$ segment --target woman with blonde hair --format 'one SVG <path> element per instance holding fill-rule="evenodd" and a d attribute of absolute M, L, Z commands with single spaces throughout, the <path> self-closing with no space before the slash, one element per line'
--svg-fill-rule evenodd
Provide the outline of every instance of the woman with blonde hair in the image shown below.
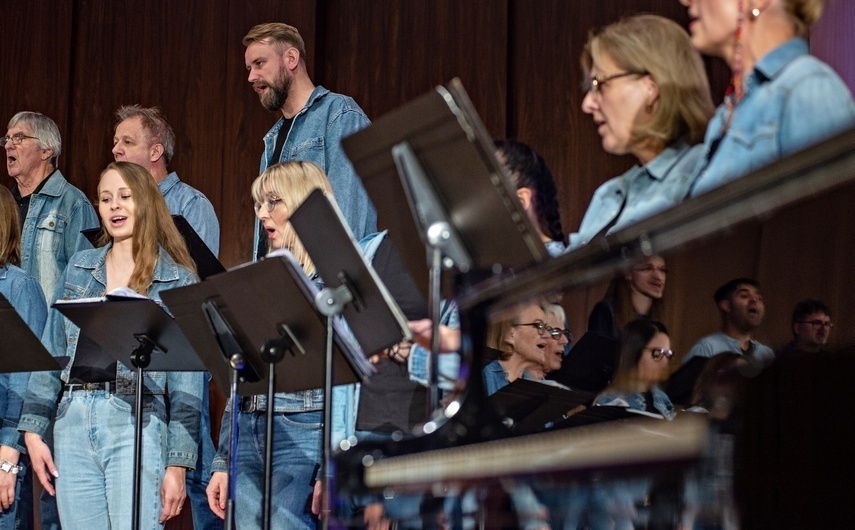
<path fill-rule="evenodd" d="M 61 524 L 70 528 L 130 528 L 132 508 L 132 471 L 134 436 L 133 404 L 137 379 L 135 371 L 117 362 L 106 368 L 78 366 L 75 361 L 78 345 L 89 342 L 57 309 L 50 309 L 42 341 L 54 356 L 71 358 L 62 372 L 39 372 L 31 375 L 19 426 L 24 435 L 34 471 L 46 491 L 57 496 Z M 63 274 L 53 300 L 99 297 L 120 288 L 126 288 L 159 302 L 161 292 L 197 282 L 195 266 L 152 177 L 143 167 L 127 162 L 113 162 L 102 172 L 98 186 L 98 210 L 102 222 L 101 247 L 75 253 Z M 185 496 L 185 473 L 196 466 L 203 373 L 182 372 L 146 372 L 144 377 L 143 446 L 141 505 L 142 527 L 157 528 L 180 512 Z M 54 456 L 43 440 L 53 415 Z"/>
<path fill-rule="evenodd" d="M 822 0 L 679 0 L 688 7 L 692 45 L 702 53 L 724 59 L 732 71 L 732 82 L 723 104 L 719 106 L 706 134 L 703 156 L 699 162 L 690 194 L 698 195 L 735 179 L 855 125 L 855 105 L 849 90 L 840 78 L 828 65 L 809 55 L 807 37 L 812 26 L 820 17 L 826 2 Z"/>
<path fill-rule="evenodd" d="M 0 529 L 8 530 L 29 525 L 29 514 L 24 510 L 18 511 L 22 483 L 28 479 L 26 449 L 22 435 L 17 429 L 23 398 L 29 378 L 29 373 L 0 374 L 0 416 L 2 423 L 0 430 L 0 512 Z M 41 337 L 46 317 L 46 307 L 43 293 L 37 281 L 19 267 L 21 260 L 21 238 L 17 205 L 11 193 L 6 187 L 0 186 L 0 292 L 11 304 L 22 319 L 37 337 Z M 21 523 L 16 525 L 16 519 Z"/>
<path fill-rule="evenodd" d="M 701 152 L 697 144 L 702 141 L 705 129 L 713 110 L 707 77 L 699 54 L 692 48 L 686 31 L 669 19 L 654 15 L 638 15 L 613 23 L 591 34 L 582 54 L 581 63 L 587 76 L 582 111 L 591 115 L 605 151 L 617 155 L 631 154 L 639 163 L 622 175 L 606 182 L 596 190 L 578 231 L 570 236 L 570 247 L 576 247 L 632 224 L 679 203 L 687 194 L 691 176 Z"/>

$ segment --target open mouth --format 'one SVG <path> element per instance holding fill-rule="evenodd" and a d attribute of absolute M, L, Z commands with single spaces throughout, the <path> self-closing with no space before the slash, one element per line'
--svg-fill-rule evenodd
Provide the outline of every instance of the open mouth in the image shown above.
<path fill-rule="evenodd" d="M 127 219 L 127 217 L 125 216 L 114 216 L 110 218 L 111 224 L 116 225 L 120 225 L 124 223 Z"/>
<path fill-rule="evenodd" d="M 263 84 L 257 83 L 258 84 L 253 84 L 253 89 L 260 95 L 264 93 L 268 88 L 267 84 Z"/>

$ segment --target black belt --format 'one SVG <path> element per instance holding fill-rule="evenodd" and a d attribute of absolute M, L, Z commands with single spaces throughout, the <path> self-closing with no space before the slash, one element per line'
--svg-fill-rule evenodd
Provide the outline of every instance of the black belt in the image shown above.
<path fill-rule="evenodd" d="M 259 398 L 265 396 L 252 395 L 254 396 L 245 396 L 240 399 L 240 406 L 239 408 L 240 412 L 247 413 L 263 412 L 266 411 L 266 406 L 259 404 Z"/>
<path fill-rule="evenodd" d="M 66 384 L 64 388 L 65 391 L 74 391 L 78 390 L 93 391 L 99 391 L 103 390 L 110 394 L 111 388 L 115 389 L 115 382 L 98 382 L 96 383 L 74 383 Z"/>

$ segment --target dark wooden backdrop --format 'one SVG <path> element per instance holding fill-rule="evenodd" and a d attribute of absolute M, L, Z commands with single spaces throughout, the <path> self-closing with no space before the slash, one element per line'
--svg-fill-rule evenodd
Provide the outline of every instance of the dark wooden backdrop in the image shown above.
<path fill-rule="evenodd" d="M 0 120 L 7 120 L 18 110 L 38 110 L 57 120 L 65 142 L 59 165 L 70 181 L 94 197 L 98 175 L 109 161 L 115 109 L 124 104 L 161 105 L 177 133 L 177 148 L 172 168 L 211 199 L 221 220 L 221 260 L 230 267 L 248 259 L 253 218 L 248 186 L 257 174 L 262 136 L 277 118 L 262 109 L 246 81 L 241 38 L 256 23 L 282 20 L 298 27 L 307 42 L 309 71 L 316 83 L 352 96 L 374 119 L 456 76 L 461 78 L 491 135 L 498 137 L 512 136 L 528 142 L 545 157 L 557 179 L 564 228 L 568 233 L 577 227 L 596 186 L 630 166 L 633 160 L 604 154 L 590 118 L 581 112 L 579 53 L 590 29 L 635 12 L 656 12 L 686 24 L 685 9 L 675 0 L 293 0 L 280 2 L 235 0 L 128 0 L 119 4 L 108 0 L 1 0 L 0 33 L 3 37 Z M 760 336 L 776 346 L 787 340 L 789 313 L 795 301 L 808 295 L 825 297 L 832 305 L 838 325 L 833 334 L 836 343 L 855 341 L 851 316 L 853 296 L 847 280 L 853 262 L 851 196 L 839 197 L 830 207 L 824 202 L 806 204 L 804 214 L 810 223 L 793 220 L 752 226 L 709 248 L 687 251 L 669 258 L 668 314 L 676 348 L 685 351 L 699 336 L 715 329 L 718 321 L 709 295 L 716 286 L 733 276 L 755 276 L 765 283 L 770 314 Z M 841 68 L 853 70 L 853 38 L 844 21 L 852 20 L 855 7 L 849 2 L 836 2 L 833 15 L 822 23 L 816 40 L 824 57 Z M 589 307 L 602 295 L 602 284 L 566 298 L 573 332 L 581 336 Z M 720 62 L 709 61 L 713 93 L 719 102 L 729 75 Z M 171 527 L 190 528 L 186 521 Z"/>

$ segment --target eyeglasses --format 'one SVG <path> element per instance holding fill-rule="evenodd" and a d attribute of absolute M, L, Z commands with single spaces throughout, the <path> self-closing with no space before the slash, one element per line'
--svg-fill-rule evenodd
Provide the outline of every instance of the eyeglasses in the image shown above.
<path fill-rule="evenodd" d="M 268 197 L 261 203 L 254 203 L 254 209 L 257 215 L 263 205 L 268 212 L 273 212 L 276 207 L 283 199 L 278 198 Z"/>
<path fill-rule="evenodd" d="M 585 93 L 600 93 L 607 83 L 613 80 L 632 75 L 646 75 L 646 73 L 629 71 L 606 76 L 594 76 L 590 77 L 583 82 L 582 88 Z"/>
<path fill-rule="evenodd" d="M 660 348 L 645 348 L 645 350 L 651 351 L 652 358 L 655 360 L 658 360 L 664 357 L 668 360 L 672 358 L 674 354 L 673 350 Z"/>
<path fill-rule="evenodd" d="M 539 336 L 543 336 L 547 332 L 552 333 L 552 328 L 548 326 L 542 321 L 535 321 L 530 323 L 526 323 L 514 324 L 513 327 L 522 326 L 531 326 L 536 328 Z"/>
<path fill-rule="evenodd" d="M 14 145 L 20 145 L 24 139 L 34 139 L 38 140 L 38 138 L 33 136 L 29 136 L 22 133 L 17 133 L 11 136 L 7 135 L 0 138 L 0 145 L 5 146 L 7 142 L 11 140 Z"/>
<path fill-rule="evenodd" d="M 549 327 L 548 331 L 551 337 L 556 340 L 560 340 L 562 334 L 566 338 L 568 342 L 572 342 L 572 335 L 569 329 L 565 329 L 553 327 Z"/>
<path fill-rule="evenodd" d="M 801 321 L 797 323 L 812 325 L 811 326 L 816 329 L 819 329 L 823 327 L 826 327 L 830 329 L 834 327 L 833 323 L 830 321 L 812 320 L 810 321 Z"/>

